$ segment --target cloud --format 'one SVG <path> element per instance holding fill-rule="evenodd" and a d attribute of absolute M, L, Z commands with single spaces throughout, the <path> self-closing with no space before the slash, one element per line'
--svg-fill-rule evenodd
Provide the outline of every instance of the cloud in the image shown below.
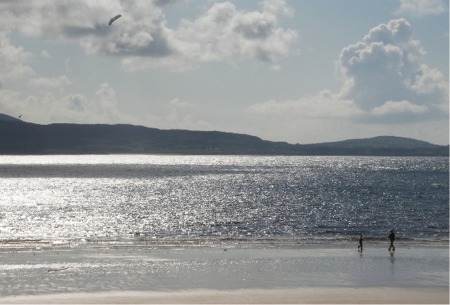
<path fill-rule="evenodd" d="M 14 29 L 25 35 L 33 37 L 43 37 L 52 40 L 80 43 L 88 52 L 115 55 L 159 56 L 171 54 L 169 46 L 162 50 L 162 46 L 167 45 L 167 31 L 166 20 L 161 8 L 176 1 L 150 1 L 101 0 L 97 1 L 79 0 L 54 1 L 48 0 L 38 0 L 34 1 L 19 0 L 0 3 L 3 31 Z M 108 25 L 109 18 L 118 13 L 122 13 L 123 17 L 111 26 Z"/>
<path fill-rule="evenodd" d="M 422 58 L 425 53 L 419 41 L 413 38 L 413 33 L 410 23 L 404 19 L 391 20 L 388 24 L 382 24 L 370 30 L 368 34 L 360 41 L 344 48 L 341 52 L 337 64 L 343 80 L 343 86 L 340 94 L 340 98 L 352 100 L 363 109 L 367 111 L 382 106 L 388 101 L 396 101 L 407 100 L 410 104 L 421 105 L 437 105 L 448 103 L 448 85 L 443 74 L 439 70 L 430 68 L 421 62 Z"/>
<path fill-rule="evenodd" d="M 186 60 L 191 61 L 195 58 L 202 62 L 239 60 L 245 58 L 254 58 L 264 62 L 272 63 L 289 54 L 290 49 L 298 34 L 293 29 L 285 29 L 278 25 L 279 18 L 292 14 L 292 10 L 288 7 L 284 1 L 264 1 L 262 11 L 255 11 L 247 12 L 238 10 L 234 5 L 228 2 L 214 4 L 205 14 L 193 21 L 183 20 L 179 28 L 173 33 L 175 43 L 179 52 Z"/>
<path fill-rule="evenodd" d="M 46 50 L 42 50 L 40 56 L 43 58 L 47 59 L 52 58 L 52 55 Z"/>
<path fill-rule="evenodd" d="M 27 77 L 31 76 L 35 73 L 29 64 L 33 57 L 33 55 L 22 48 L 14 46 L 10 43 L 9 38 L 5 33 L 0 33 L 0 82 L 3 82 L 7 80 L 14 80 L 23 77 Z"/>
<path fill-rule="evenodd" d="M 397 19 L 373 28 L 365 35 L 361 41 L 343 48 L 336 65 L 342 81 L 342 87 L 336 94 L 325 90 L 316 94 L 289 101 L 270 101 L 257 104 L 249 108 L 250 112 L 270 115 L 283 114 L 290 117 L 294 116 L 301 117 L 357 119 L 371 117 L 374 121 L 384 116 L 393 118 L 392 113 L 404 115 L 406 120 L 414 121 L 418 119 L 418 114 L 423 115 L 432 111 L 435 115 L 448 104 L 448 84 L 444 76 L 439 70 L 429 67 L 421 62 L 423 56 L 425 52 L 419 41 L 413 38 L 413 33 L 410 23 L 404 19 Z M 395 123 L 394 118 L 391 123 Z"/>
<path fill-rule="evenodd" d="M 447 8 L 443 0 L 400 0 L 400 6 L 395 12 L 396 15 L 405 15 L 418 18 L 421 18 L 429 16 L 438 15 L 446 12 Z"/>
<path fill-rule="evenodd" d="M 68 85 L 72 83 L 71 82 L 66 76 L 58 76 L 60 77 L 49 78 L 39 77 L 30 79 L 28 83 L 31 86 L 35 87 L 39 89 L 43 89 L 60 88 Z"/>
<path fill-rule="evenodd" d="M 388 101 L 384 104 L 382 106 L 376 107 L 372 109 L 371 113 L 378 116 L 382 115 L 391 114 L 403 114 L 408 112 L 416 114 L 423 114 L 428 110 L 426 106 L 422 105 L 416 105 L 408 101 L 404 100 L 402 101 Z"/>
<path fill-rule="evenodd" d="M 31 66 L 34 55 L 10 43 L 9 36 L 12 32 L 53 41 L 79 44 L 88 54 L 104 54 L 122 58 L 122 68 L 132 71 L 160 67 L 166 67 L 172 70 L 184 70 L 189 69 L 200 63 L 225 61 L 231 63 L 244 59 L 254 59 L 268 64 L 275 68 L 279 59 L 287 55 L 296 36 L 295 30 L 283 29 L 278 23 L 280 18 L 293 15 L 293 11 L 284 0 L 273 0 L 261 2 L 261 10 L 247 12 L 239 10 L 229 2 L 211 4 L 211 8 L 193 20 L 184 20 L 175 28 L 170 28 L 164 13 L 164 8 L 169 5 L 175 5 L 186 0 L 157 1 L 90 0 L 70 0 L 62 1 L 40 0 L 32 1 L 18 0 L 0 2 L 0 70 L 0 88 L 5 87 L 5 81 L 16 80 L 29 84 L 29 89 L 61 90 L 71 84 L 70 80 L 65 76 L 41 77 L 36 75 Z M 120 12 L 123 16 L 110 27 L 107 23 L 110 17 Z M 69 108 L 73 106 L 77 109 L 87 109 L 79 102 L 83 99 L 76 98 L 74 104 L 66 103 Z M 47 58 L 51 56 L 47 50 L 42 50 L 36 57 Z M 66 71 L 70 71 L 70 57 L 66 63 Z"/>
<path fill-rule="evenodd" d="M 431 68 L 426 65 L 422 64 L 412 80 L 407 81 L 407 84 L 411 90 L 419 94 L 430 94 L 442 92 L 446 92 L 448 89 L 444 76 L 438 69 Z"/>
<path fill-rule="evenodd" d="M 293 17 L 294 13 L 293 9 L 286 4 L 285 0 L 267 0 L 263 2 L 263 5 L 264 11 L 269 12 L 275 15 Z"/>
<path fill-rule="evenodd" d="M 297 100 L 279 101 L 272 100 L 252 105 L 246 111 L 246 120 L 253 129 L 253 134 L 258 135 L 264 135 L 264 138 L 278 141 L 284 139 L 296 143 L 301 139 L 300 143 L 315 143 L 329 140 L 329 141 L 348 137 L 350 133 L 353 118 L 365 114 L 352 101 L 339 99 L 338 95 L 334 94 L 327 90 L 324 90 L 315 95 L 301 97 Z M 239 129 L 235 132 L 241 132 Z"/>
<path fill-rule="evenodd" d="M 37 92 L 43 92 L 40 94 L 27 94 L 11 90 L 0 90 L 0 113 L 14 114 L 17 113 L 23 114 L 23 119 L 30 122 L 45 124 L 58 122 L 89 123 L 106 123 L 113 124 L 131 121 L 131 118 L 121 113 L 118 108 L 117 94 L 113 88 L 107 83 L 102 83 L 94 92 L 86 93 L 81 93 L 65 92 L 64 87 L 54 88 L 50 85 L 44 90 Z M 49 80 L 39 79 L 38 84 L 47 82 Z M 59 80 L 50 80 L 50 84 L 53 81 L 59 82 Z"/>
<path fill-rule="evenodd" d="M 167 103 L 166 107 L 167 113 L 162 117 L 164 118 L 157 123 L 160 128 L 166 128 L 171 129 L 175 128 L 197 130 L 211 130 L 212 126 L 208 122 L 197 117 L 198 110 L 198 106 L 192 103 L 176 98 Z"/>
<path fill-rule="evenodd" d="M 252 121 L 261 131 L 255 130 L 255 134 L 266 134 L 273 139 L 278 138 L 277 134 L 289 135 L 302 141 L 313 142 L 315 137 L 331 132 L 335 140 L 339 135 L 366 137 L 370 135 L 391 134 L 386 131 L 395 127 L 395 135 L 411 136 L 412 130 L 404 126 L 415 126 L 415 128 L 429 128 L 436 134 L 428 134 L 429 140 L 438 134 L 437 138 L 448 138 L 448 115 L 449 95 L 448 82 L 442 72 L 423 63 L 425 52 L 419 41 L 415 39 L 411 25 L 406 19 L 397 19 L 373 28 L 359 41 L 343 48 L 336 63 L 336 67 L 342 82 L 341 88 L 335 93 L 325 90 L 315 94 L 285 101 L 271 100 L 255 104 L 247 109 L 248 121 Z"/>
<path fill-rule="evenodd" d="M 315 95 L 307 96 L 298 99 L 279 102 L 274 100 L 267 101 L 262 103 L 251 105 L 248 109 L 249 112 L 261 116 L 278 116 L 285 120 L 296 120 L 304 118 L 319 119 L 349 119 L 362 113 L 362 111 L 350 100 L 339 99 L 337 95 L 330 92 L 330 91 L 325 90 Z"/>
<path fill-rule="evenodd" d="M 295 31 L 281 27 L 278 22 L 281 17 L 292 16 L 293 10 L 282 0 L 267 0 L 262 2 L 260 11 L 242 12 L 229 2 L 214 3 L 208 11 L 194 20 L 183 19 L 177 28 L 170 28 L 164 13 L 165 6 L 183 2 L 182 0 L 160 1 L 137 1 L 111 0 L 107 1 L 71 0 L 62 1 L 40 0 L 32 1 L 19 0 L 0 2 L 0 17 L 2 21 L 1 31 L 17 30 L 25 35 L 35 37 L 45 37 L 45 39 L 79 43 L 89 53 L 97 53 L 123 57 L 123 65 L 126 69 L 134 70 L 164 66 L 180 69 L 191 67 L 200 62 L 221 61 L 232 61 L 247 58 L 254 59 L 273 64 L 289 53 L 291 46 L 297 35 Z M 120 12 L 123 16 L 110 27 L 107 23 L 110 17 Z"/>

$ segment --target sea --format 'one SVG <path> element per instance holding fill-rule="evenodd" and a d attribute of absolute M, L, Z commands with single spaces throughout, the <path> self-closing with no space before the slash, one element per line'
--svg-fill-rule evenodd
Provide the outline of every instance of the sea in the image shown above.
<path fill-rule="evenodd" d="M 361 233 L 367 241 L 386 243 L 390 230 L 394 228 L 398 242 L 425 244 L 449 244 L 449 157 L 370 157 L 326 156 L 212 156 L 160 155 L 47 155 L 42 156 L 0 156 L 0 249 L 77 247 L 109 245 L 124 246 L 148 244 L 157 245 L 214 245 L 220 243 L 243 246 L 265 245 L 339 244 L 358 240 Z"/>

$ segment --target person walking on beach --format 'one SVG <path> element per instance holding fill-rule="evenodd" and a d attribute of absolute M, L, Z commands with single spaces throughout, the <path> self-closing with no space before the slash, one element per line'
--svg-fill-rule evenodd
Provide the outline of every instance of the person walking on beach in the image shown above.
<path fill-rule="evenodd" d="M 390 240 L 390 246 L 388 250 L 389 251 L 393 250 L 394 253 L 395 251 L 395 245 L 394 247 L 395 234 L 393 228 L 390 232 L 390 235 L 388 237 Z"/>
<path fill-rule="evenodd" d="M 361 233 L 360 236 L 358 248 L 358 252 L 362 252 L 363 250 L 363 236 Z"/>

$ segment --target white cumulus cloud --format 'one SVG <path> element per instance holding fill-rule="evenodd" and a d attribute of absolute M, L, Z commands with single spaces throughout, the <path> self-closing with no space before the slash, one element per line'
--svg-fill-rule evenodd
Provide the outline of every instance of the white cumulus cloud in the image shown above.
<path fill-rule="evenodd" d="M 386 133 L 392 126 L 396 126 L 396 135 L 408 134 L 408 126 L 430 126 L 434 129 L 443 122 L 448 122 L 448 82 L 442 72 L 423 63 L 425 52 L 420 42 L 414 38 L 412 26 L 406 19 L 397 19 L 373 28 L 359 41 L 343 48 L 336 63 L 336 67 L 342 82 L 341 88 L 335 93 L 325 90 L 315 94 L 285 101 L 272 100 L 254 104 L 248 108 L 248 115 L 259 129 L 275 138 L 277 133 L 290 134 L 294 138 L 300 138 L 308 142 L 314 142 L 314 137 L 329 131 L 335 138 L 344 135 L 357 137 L 362 135 Z M 445 133 L 447 129 L 443 128 L 439 133 Z"/>
<path fill-rule="evenodd" d="M 415 105 L 437 105 L 448 103 L 448 85 L 443 74 L 439 70 L 430 68 L 421 62 L 425 53 L 419 41 L 414 39 L 411 24 L 404 19 L 391 20 L 388 24 L 382 24 L 370 30 L 368 34 L 360 41 L 344 48 L 341 53 L 337 64 L 344 84 L 340 94 L 342 99 L 349 99 L 353 101 L 366 111 L 383 105 L 388 101 L 397 101 L 406 100 Z"/>

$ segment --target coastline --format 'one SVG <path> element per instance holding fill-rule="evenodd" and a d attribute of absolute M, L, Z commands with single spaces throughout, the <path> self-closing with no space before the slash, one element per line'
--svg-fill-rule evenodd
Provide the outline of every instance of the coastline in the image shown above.
<path fill-rule="evenodd" d="M 0 299 L 0 304 L 122 304 L 244 304 L 375 304 L 449 304 L 449 288 L 388 288 L 384 287 L 370 288 L 325 288 L 309 287 L 311 288 L 277 289 L 264 290 L 260 289 L 228 290 L 208 290 L 145 292 L 128 291 L 116 292 L 105 292 L 80 294 L 62 294 L 35 296 L 26 296 L 12 297 Z"/>
<path fill-rule="evenodd" d="M 398 244 L 396 254 L 389 253 L 386 245 L 365 245 L 364 253 L 357 253 L 356 244 L 351 243 L 343 246 L 327 245 L 276 247 L 240 245 L 188 246 L 123 245 L 119 247 L 109 245 L 85 247 L 67 247 L 18 251 L 3 249 L 0 253 L 2 264 L 0 268 L 0 303 L 137 303 L 317 303 L 408 303 L 429 303 L 436 304 L 449 302 L 449 268 L 448 245 L 434 246 L 430 245 Z"/>

